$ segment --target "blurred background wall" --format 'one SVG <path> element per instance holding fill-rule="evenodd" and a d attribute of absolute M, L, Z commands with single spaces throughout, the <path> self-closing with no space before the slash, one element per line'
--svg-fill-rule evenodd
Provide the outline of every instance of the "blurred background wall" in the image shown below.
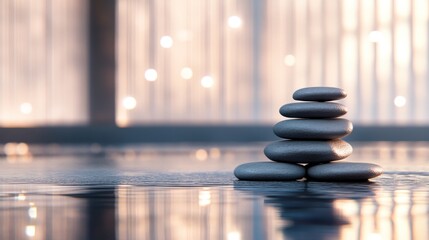
<path fill-rule="evenodd" d="M 87 91 L 88 85 L 87 8 L 86 0 L 0 0 L 0 124 L 5 127 L 14 126 L 80 124 L 88 121 L 88 100 Z"/>
<path fill-rule="evenodd" d="M 118 62 L 117 81 L 117 123 L 139 124 L 149 122 L 271 122 L 279 120 L 278 108 L 284 103 L 292 101 L 291 95 L 297 88 L 322 85 L 343 87 L 350 95 L 344 102 L 350 109 L 349 117 L 357 123 L 373 124 L 400 123 L 404 124 L 427 123 L 429 119 L 428 94 L 428 6 L 426 0 L 399 1 L 385 0 L 365 0 L 259 1 L 201 1 L 195 0 L 163 1 L 119 0 L 117 11 L 117 58 Z"/>
<path fill-rule="evenodd" d="M 256 124 L 269 125 L 281 119 L 277 109 L 283 104 L 292 101 L 291 95 L 297 88 L 322 85 L 343 87 L 350 95 L 342 102 L 350 108 L 347 117 L 359 126 L 405 126 L 428 125 L 429 121 L 429 81 L 428 0 L 334 0 L 277 0 L 273 1 L 243 0 L 202 1 L 198 0 L 110 0 L 106 1 L 64 0 L 0 0 L 0 127 L 84 126 L 98 123 L 94 120 L 95 112 L 109 114 L 107 121 L 120 127 L 140 126 L 157 124 L 170 125 L 180 124 L 191 125 Z"/>

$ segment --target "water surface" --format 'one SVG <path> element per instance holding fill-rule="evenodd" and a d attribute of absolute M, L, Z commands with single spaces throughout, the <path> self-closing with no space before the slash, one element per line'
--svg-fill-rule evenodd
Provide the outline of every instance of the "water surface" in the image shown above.
<path fill-rule="evenodd" d="M 349 161 L 361 161 L 378 163 L 385 168 L 386 173 L 370 182 L 356 183 L 330 183 L 301 181 L 285 182 L 253 182 L 236 180 L 232 173 L 235 166 L 244 162 L 265 160 L 261 151 L 263 144 L 227 146 L 218 145 L 204 146 L 192 146 L 186 145 L 101 147 L 97 145 L 68 147 L 52 145 L 42 146 L 30 146 L 30 151 L 23 154 L 6 154 L 0 160 L 0 239 L 225 239 L 229 240 L 250 239 L 370 239 L 429 239 L 429 143 L 361 143 L 354 144 L 355 150 Z"/>

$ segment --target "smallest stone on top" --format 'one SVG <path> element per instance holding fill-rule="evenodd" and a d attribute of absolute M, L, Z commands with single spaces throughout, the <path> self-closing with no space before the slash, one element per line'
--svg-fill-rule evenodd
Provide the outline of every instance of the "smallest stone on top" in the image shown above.
<path fill-rule="evenodd" d="M 316 101 L 320 102 L 331 101 L 339 100 L 344 98 L 348 95 L 347 94 L 343 89 L 332 87 L 306 87 L 308 88 L 303 88 L 298 90 L 293 93 L 293 98 L 294 100 L 303 101 Z"/>

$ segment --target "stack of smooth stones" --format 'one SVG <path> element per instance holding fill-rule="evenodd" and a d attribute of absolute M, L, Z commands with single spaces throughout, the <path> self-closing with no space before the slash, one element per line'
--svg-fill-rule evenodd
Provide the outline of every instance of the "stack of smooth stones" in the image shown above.
<path fill-rule="evenodd" d="M 270 181 L 286 181 L 302 179 L 321 181 L 364 181 L 381 175 L 383 171 L 381 167 L 375 164 L 359 162 L 337 162 L 351 155 L 353 150 L 351 144 L 339 139 L 350 134 L 353 129 L 352 122 L 346 119 L 339 118 L 347 113 L 347 108 L 343 105 L 332 101 L 343 99 L 347 96 L 346 92 L 340 88 L 326 87 L 310 87 L 300 89 L 294 92 L 293 99 L 300 101 L 283 105 L 280 109 L 280 114 L 291 119 L 279 122 L 273 128 L 275 135 L 286 140 L 273 142 L 266 146 L 264 153 L 273 162 L 254 162 L 242 164 L 235 169 L 234 173 L 237 178 L 241 180 Z"/>

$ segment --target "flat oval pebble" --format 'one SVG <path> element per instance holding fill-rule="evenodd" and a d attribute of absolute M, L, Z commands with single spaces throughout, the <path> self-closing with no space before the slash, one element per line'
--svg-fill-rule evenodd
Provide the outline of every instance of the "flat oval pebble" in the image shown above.
<path fill-rule="evenodd" d="M 351 121 L 344 119 L 293 119 L 291 120 L 285 120 L 278 123 L 273 127 L 273 130 L 276 135 L 282 138 L 291 139 L 303 139 L 326 140 L 335 139 L 343 137 L 348 135 L 352 132 L 353 128 Z"/>
<path fill-rule="evenodd" d="M 343 89 L 332 87 L 309 87 L 305 88 L 299 89 L 293 93 L 293 99 L 297 100 L 306 101 L 332 101 L 341 99 L 346 98 L 347 94 Z"/>
<path fill-rule="evenodd" d="M 251 162 L 240 165 L 234 169 L 234 174 L 239 180 L 262 181 L 290 181 L 300 179 L 304 177 L 306 172 L 304 167 L 300 165 L 296 164 L 283 163 L 271 162 Z"/>
<path fill-rule="evenodd" d="M 286 140 L 273 142 L 267 145 L 264 150 L 264 154 L 270 159 L 277 162 L 298 163 L 317 163 L 334 161 L 346 158 L 352 153 L 353 149 L 350 144 L 340 139 L 335 140 L 321 141 L 314 141 Z"/>
<path fill-rule="evenodd" d="M 346 114 L 348 110 L 345 106 L 339 103 L 329 102 L 300 102 L 296 103 L 292 103 L 286 104 L 281 107 L 279 111 L 282 116 L 293 118 L 334 118 L 339 117 Z"/>
<path fill-rule="evenodd" d="M 365 181 L 372 178 L 379 176 L 383 173 L 383 169 L 379 165 L 368 163 L 344 162 L 334 162 L 336 163 L 331 163 L 315 165 L 308 168 L 307 173 L 307 178 L 311 180 L 322 181 Z"/>

